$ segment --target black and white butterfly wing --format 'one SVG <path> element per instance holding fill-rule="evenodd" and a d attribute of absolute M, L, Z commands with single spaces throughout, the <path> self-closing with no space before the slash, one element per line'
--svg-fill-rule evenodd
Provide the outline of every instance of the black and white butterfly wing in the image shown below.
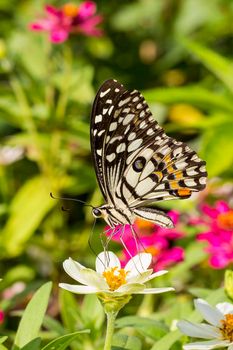
<path fill-rule="evenodd" d="M 155 201 L 179 198 L 188 198 L 192 193 L 204 189 L 206 182 L 206 174 L 205 163 L 185 144 L 167 136 L 162 129 L 154 119 L 144 98 L 137 90 L 128 91 L 118 82 L 114 80 L 108 80 L 101 87 L 97 94 L 94 104 L 92 113 L 91 136 L 92 151 L 94 156 L 96 173 L 102 191 L 106 201 L 119 208 L 126 206 L 132 210 L 136 215 L 155 222 L 166 227 L 172 226 L 171 220 L 164 214 L 152 208 L 143 207 Z"/>
<path fill-rule="evenodd" d="M 106 202 L 114 204 L 113 198 L 114 196 L 114 190 L 111 180 L 116 181 L 116 174 L 114 180 L 110 175 L 114 167 L 120 169 L 121 159 L 117 158 L 116 147 L 112 153 L 107 152 L 107 146 L 113 144 L 115 139 L 112 137 L 119 124 L 119 115 L 115 116 L 116 107 L 121 97 L 126 90 L 121 84 L 114 80 L 109 80 L 104 82 L 97 93 L 93 105 L 91 117 L 91 130 L 90 130 L 92 154 L 94 159 L 94 163 L 97 179 L 101 190 Z M 120 163 L 116 163 L 118 159 Z"/>

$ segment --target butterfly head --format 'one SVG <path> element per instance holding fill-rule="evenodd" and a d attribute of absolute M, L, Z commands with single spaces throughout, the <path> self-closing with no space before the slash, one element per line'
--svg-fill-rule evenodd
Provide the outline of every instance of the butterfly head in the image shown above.
<path fill-rule="evenodd" d="M 98 218 L 103 217 L 103 214 L 101 209 L 93 207 L 95 208 L 92 209 L 92 213 L 95 218 Z"/>
<path fill-rule="evenodd" d="M 109 226 L 114 227 L 115 225 L 114 226 L 111 219 L 111 215 L 108 214 L 110 214 L 108 209 L 107 209 L 105 205 L 104 205 L 100 207 L 95 207 L 92 209 L 92 213 L 95 218 L 103 218 Z"/>
<path fill-rule="evenodd" d="M 129 222 L 125 220 L 125 215 L 122 215 L 122 210 L 116 208 L 110 205 L 106 204 L 103 205 L 99 207 L 94 207 L 92 211 L 93 216 L 96 218 L 103 218 L 108 225 L 113 228 L 120 224 L 125 224 Z"/>

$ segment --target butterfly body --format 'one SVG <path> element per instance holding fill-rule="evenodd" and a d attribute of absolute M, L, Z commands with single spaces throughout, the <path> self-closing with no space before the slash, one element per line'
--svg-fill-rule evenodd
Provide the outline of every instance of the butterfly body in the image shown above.
<path fill-rule="evenodd" d="M 150 221 L 164 227 L 173 227 L 172 220 L 164 213 L 150 206 L 151 203 L 164 200 L 189 198 L 193 192 L 199 191 L 205 188 L 207 175 L 204 162 L 185 144 L 167 136 L 155 120 L 143 96 L 136 90 L 128 91 L 118 82 L 114 80 L 107 80 L 100 88 L 94 101 L 91 119 L 91 144 L 97 178 L 105 201 L 104 205 L 94 209 L 92 214 L 96 217 L 103 217 L 110 227 L 128 224 L 132 225 L 137 216 Z"/>
<path fill-rule="evenodd" d="M 129 208 L 125 206 L 120 208 L 110 205 L 105 205 L 98 207 L 93 210 L 93 214 L 96 218 L 101 217 L 106 221 L 109 226 L 113 228 L 119 225 L 119 224 L 124 225 L 129 224 L 133 224 L 133 223 L 135 219 L 136 218 L 134 214 Z M 96 215 L 95 214 L 95 209 L 96 209 L 100 212 Z"/>

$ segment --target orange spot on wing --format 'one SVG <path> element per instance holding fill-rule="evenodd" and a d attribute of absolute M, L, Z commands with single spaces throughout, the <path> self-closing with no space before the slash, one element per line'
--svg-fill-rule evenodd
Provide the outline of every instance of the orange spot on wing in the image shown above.
<path fill-rule="evenodd" d="M 179 185 L 178 185 L 177 181 L 171 181 L 169 182 L 170 188 L 175 190 L 179 189 Z"/>
<path fill-rule="evenodd" d="M 163 161 L 166 165 L 166 170 L 167 168 L 168 173 L 173 173 L 174 171 L 173 162 L 170 156 L 170 154 L 168 154 L 164 157 Z"/>
<path fill-rule="evenodd" d="M 176 172 L 174 174 L 176 179 L 180 179 L 183 178 L 183 172 L 181 171 Z"/>
<path fill-rule="evenodd" d="M 181 196 L 187 196 L 191 194 L 191 190 L 187 189 L 179 189 L 178 191 L 178 195 Z"/>

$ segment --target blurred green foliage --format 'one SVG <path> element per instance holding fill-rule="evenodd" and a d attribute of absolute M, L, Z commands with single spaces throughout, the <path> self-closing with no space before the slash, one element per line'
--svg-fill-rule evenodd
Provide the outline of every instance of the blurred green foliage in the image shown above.
<path fill-rule="evenodd" d="M 89 208 L 70 202 L 58 203 L 49 196 L 50 191 L 57 196 L 77 198 L 98 205 L 103 202 L 97 185 L 90 153 L 89 130 L 91 104 L 98 86 L 107 78 L 116 78 L 129 88 L 137 88 L 143 92 L 156 118 L 170 136 L 189 143 L 207 163 L 209 178 L 218 176 L 223 183 L 232 179 L 233 147 L 233 88 L 232 31 L 233 1 L 227 0 L 173 0 L 97 1 L 98 11 L 103 14 L 105 35 L 100 38 L 90 38 L 73 35 L 65 44 L 52 45 L 45 34 L 39 34 L 28 31 L 28 24 L 42 12 L 44 2 L 40 0 L 34 1 L 11 1 L 1 0 L 0 5 L 0 149 L 0 267 L 2 282 L 2 290 L 17 281 L 27 282 L 29 290 L 35 290 L 35 281 L 50 280 L 57 282 L 65 279 L 61 272 L 61 263 L 66 257 L 71 256 L 91 267 L 95 257 L 88 247 L 88 239 L 92 231 L 93 219 Z M 86 321 L 71 307 L 67 308 L 61 305 L 75 303 L 72 296 L 60 292 L 61 316 L 66 331 L 73 333 L 78 322 L 81 328 L 92 328 L 94 337 L 99 338 L 104 315 L 93 317 L 90 297 L 85 305 Z M 187 247 L 187 260 L 171 270 L 171 279 L 182 291 L 186 283 L 196 283 L 192 279 L 190 269 L 205 260 L 204 251 L 190 243 Z M 22 150 L 23 156 L 17 161 L 6 161 L 1 152 L 3 145 Z M 97 254 L 101 249 L 99 236 L 104 226 L 104 222 L 98 222 L 91 237 L 91 244 Z M 137 331 L 147 337 L 147 349 L 155 340 L 146 326 L 137 328 L 137 318 L 131 321 Z M 58 336 L 65 335 L 57 322 L 47 318 L 45 326 Z M 166 208 L 179 207 L 184 211 L 195 205 L 193 201 L 176 202 L 165 203 Z M 83 342 L 78 338 L 71 349 L 84 349 L 91 341 L 86 334 Z M 156 331 L 160 338 L 167 326 L 155 323 Z M 165 311 L 174 296 L 164 297 L 164 321 L 166 321 Z M 133 349 L 140 349 L 142 343 L 135 341 Z M 15 306 L 14 302 L 8 305 L 2 304 L 8 310 Z M 167 349 L 161 342 L 153 348 Z M 61 204 L 70 211 L 64 213 L 60 209 Z M 15 329 L 15 324 L 9 321 L 9 329 Z M 57 6 L 66 2 L 50 1 Z M 59 310 L 55 307 L 53 315 L 57 316 Z M 131 304 L 130 309 L 135 310 L 137 304 Z M 124 326 L 121 319 L 118 326 Z M 165 337 L 164 344 L 168 344 Z"/>

